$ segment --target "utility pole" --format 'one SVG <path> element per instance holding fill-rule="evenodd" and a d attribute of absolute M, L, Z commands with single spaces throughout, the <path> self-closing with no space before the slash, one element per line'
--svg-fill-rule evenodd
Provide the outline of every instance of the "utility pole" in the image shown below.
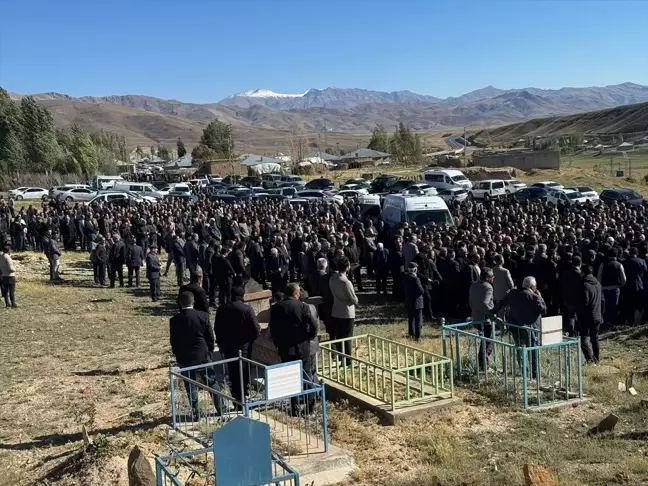
<path fill-rule="evenodd" d="M 467 167 L 467 146 L 466 131 L 466 127 L 464 127 L 464 133 L 463 137 L 464 141 L 464 167 Z"/>

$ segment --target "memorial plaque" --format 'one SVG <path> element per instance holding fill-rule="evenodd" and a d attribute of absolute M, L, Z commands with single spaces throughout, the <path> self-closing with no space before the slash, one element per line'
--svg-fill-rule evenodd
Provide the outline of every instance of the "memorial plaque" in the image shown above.
<path fill-rule="evenodd" d="M 274 400 L 298 394 L 303 391 L 302 365 L 302 361 L 291 361 L 293 362 L 283 363 L 267 367 L 265 381 L 266 400 Z"/>

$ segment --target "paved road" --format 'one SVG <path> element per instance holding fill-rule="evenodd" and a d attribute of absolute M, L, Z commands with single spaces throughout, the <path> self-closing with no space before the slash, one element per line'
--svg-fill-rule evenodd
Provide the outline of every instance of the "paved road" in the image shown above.
<path fill-rule="evenodd" d="M 451 136 L 445 138 L 445 140 L 448 146 L 452 149 L 460 149 L 464 147 L 463 143 L 460 143 L 457 139 L 461 137 L 458 135 L 449 135 Z"/>

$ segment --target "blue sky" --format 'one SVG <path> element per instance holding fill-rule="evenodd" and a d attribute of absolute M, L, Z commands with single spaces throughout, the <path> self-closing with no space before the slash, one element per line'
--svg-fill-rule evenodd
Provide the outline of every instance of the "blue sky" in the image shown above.
<path fill-rule="evenodd" d="M 1 0 L 4 21 L 0 30 L 0 86 L 12 92 L 29 93 L 53 91 L 74 95 L 144 94 L 193 102 L 215 102 L 229 94 L 259 88 L 288 93 L 303 92 L 309 88 L 354 87 L 390 91 L 404 89 L 440 97 L 455 96 L 490 84 L 500 88 L 594 86 L 631 82 L 648 84 L 648 1 L 533 1 L 347 0 Z"/>

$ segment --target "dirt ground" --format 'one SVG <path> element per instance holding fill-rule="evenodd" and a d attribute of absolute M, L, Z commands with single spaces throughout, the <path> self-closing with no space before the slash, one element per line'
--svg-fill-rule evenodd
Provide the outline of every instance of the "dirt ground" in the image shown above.
<path fill-rule="evenodd" d="M 143 289 L 95 289 L 86 254 L 67 254 L 63 256 L 64 284 L 54 286 L 46 282 L 47 266 L 41 255 L 27 253 L 14 256 L 19 265 L 17 290 L 18 310 L 0 309 L 0 357 L 4 366 L 0 386 L 3 392 L 0 404 L 0 484 L 112 485 L 127 486 L 126 461 L 131 448 L 138 444 L 149 456 L 168 453 L 161 427 L 170 421 L 167 369 L 172 359 L 168 342 L 168 319 L 174 309 L 172 280 L 164 280 L 165 301 L 153 305 Z M 648 409 L 642 400 L 648 399 L 648 384 L 643 373 L 647 370 L 648 329 L 643 328 L 607 336 L 602 347 L 603 367 L 586 367 L 584 389 L 588 403 L 532 413 L 513 406 L 498 404 L 473 391 L 457 388 L 462 404 L 443 410 L 422 414 L 413 420 L 390 427 L 381 425 L 376 417 L 344 403 L 328 403 L 331 441 L 355 454 L 358 470 L 344 485 L 426 486 L 436 474 L 445 486 L 523 485 L 522 465 L 529 461 L 547 465 L 561 485 L 648 485 Z M 406 333 L 400 308 L 370 295 L 362 295 L 356 323 L 356 334 L 369 332 L 404 341 Z M 77 462 L 46 480 L 42 478 L 82 447 L 81 427 L 85 425 L 98 450 L 82 462 Z M 585 432 L 612 411 L 621 418 L 613 434 L 586 438 Z M 439 329 L 426 326 L 421 346 L 432 351 L 439 348 Z M 616 385 L 633 370 L 637 396 L 619 392 Z"/>

